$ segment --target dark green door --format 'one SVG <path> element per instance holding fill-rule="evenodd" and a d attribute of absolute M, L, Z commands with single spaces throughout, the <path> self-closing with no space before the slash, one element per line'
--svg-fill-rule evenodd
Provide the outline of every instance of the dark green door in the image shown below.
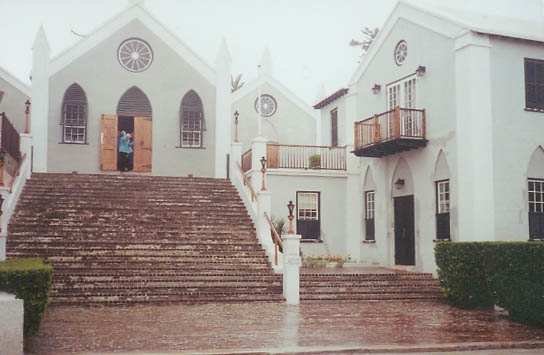
<path fill-rule="evenodd" d="M 415 239 L 414 216 L 414 199 L 413 195 L 405 196 L 394 198 L 395 237 L 395 265 L 415 265 Z"/>

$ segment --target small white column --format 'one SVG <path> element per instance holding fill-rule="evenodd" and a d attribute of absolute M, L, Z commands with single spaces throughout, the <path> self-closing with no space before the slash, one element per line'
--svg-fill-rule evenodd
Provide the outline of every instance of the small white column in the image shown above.
<path fill-rule="evenodd" d="M 287 235 L 282 235 L 283 245 L 284 264 L 283 273 L 283 291 L 287 304 L 292 305 L 298 305 L 300 298 L 299 286 L 300 282 L 300 274 L 299 276 L 301 262 L 300 253 L 300 242 L 301 236 L 294 234 L 285 234 Z"/>

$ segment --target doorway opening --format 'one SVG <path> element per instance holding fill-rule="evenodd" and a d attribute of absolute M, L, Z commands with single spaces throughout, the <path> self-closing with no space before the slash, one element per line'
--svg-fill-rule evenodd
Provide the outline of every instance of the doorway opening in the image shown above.
<path fill-rule="evenodd" d="M 118 116 L 118 125 L 117 129 L 118 133 L 118 141 L 117 150 L 118 154 L 117 165 L 117 170 L 122 171 L 134 171 L 134 116 Z M 125 144 L 128 146 L 121 149 L 121 144 Z M 124 151 L 128 147 L 129 152 L 128 153 Z M 123 143 L 122 140 L 126 140 L 126 143 Z"/>

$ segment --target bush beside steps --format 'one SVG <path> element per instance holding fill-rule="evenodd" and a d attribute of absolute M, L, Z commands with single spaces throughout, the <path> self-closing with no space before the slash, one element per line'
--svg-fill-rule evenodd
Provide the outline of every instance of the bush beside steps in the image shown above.
<path fill-rule="evenodd" d="M 44 316 L 48 302 L 53 276 L 53 268 L 49 265 L 44 264 L 42 258 L 22 258 L 20 259 L 10 259 L 0 262 L 0 290 L 14 294 L 18 298 L 24 300 L 24 337 L 31 336 L 36 333 Z"/>

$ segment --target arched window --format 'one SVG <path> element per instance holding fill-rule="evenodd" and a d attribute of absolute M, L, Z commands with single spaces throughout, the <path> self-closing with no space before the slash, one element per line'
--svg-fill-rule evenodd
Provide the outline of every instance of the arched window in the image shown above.
<path fill-rule="evenodd" d="M 86 143 L 87 110 L 87 100 L 85 92 L 83 90 L 78 84 L 74 83 L 66 90 L 63 99 L 61 124 L 63 128 L 62 141 L 64 143 L 77 143 L 81 144 Z"/>
<path fill-rule="evenodd" d="M 180 123 L 181 130 L 180 134 L 181 144 L 182 147 L 202 147 L 203 145 L 202 133 L 204 129 L 204 122 L 203 107 L 201 99 L 195 91 L 191 90 L 186 93 L 181 102 L 180 117 L 181 125 Z"/>

